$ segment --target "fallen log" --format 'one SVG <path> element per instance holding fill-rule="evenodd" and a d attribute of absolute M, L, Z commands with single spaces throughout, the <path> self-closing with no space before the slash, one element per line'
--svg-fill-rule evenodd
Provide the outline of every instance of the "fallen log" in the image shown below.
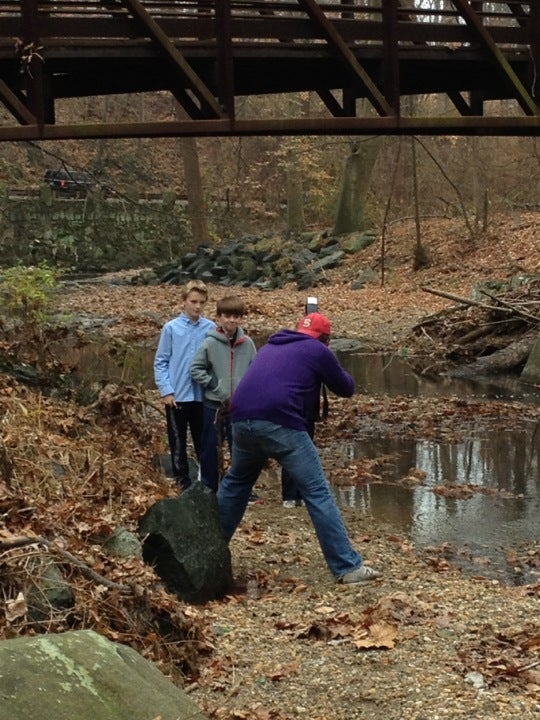
<path fill-rule="evenodd" d="M 474 341 L 487 336 L 493 332 L 493 324 L 485 324 L 477 327 L 472 330 L 466 334 L 460 337 L 455 341 L 456 345 L 461 346 L 465 346 Z"/>
<path fill-rule="evenodd" d="M 422 285 L 421 289 L 426 292 L 440 296 L 454 301 L 466 306 L 476 306 L 491 311 L 500 312 L 504 312 L 508 314 L 514 314 L 533 322 L 540 323 L 540 318 L 533 315 L 509 303 L 485 290 L 480 291 L 485 295 L 489 297 L 497 303 L 497 305 L 492 305 L 468 298 L 463 298 L 459 296 Z"/>
<path fill-rule="evenodd" d="M 446 298 L 467 306 L 475 306 L 494 311 L 501 311 L 500 307 L 490 305 L 471 299 L 463 298 L 459 296 L 432 288 L 423 285 L 420 290 Z"/>
<path fill-rule="evenodd" d="M 495 352 L 487 356 L 483 356 L 476 359 L 473 363 L 459 367 L 449 373 L 450 376 L 459 377 L 468 377 L 483 374 L 496 374 L 510 371 L 523 364 L 527 359 L 532 349 L 535 339 L 534 337 L 526 336 Z"/>
<path fill-rule="evenodd" d="M 540 322 L 540 318 L 532 314 L 525 311 L 520 308 L 493 294 L 484 289 L 483 288 L 480 292 L 509 310 L 510 310 L 515 314 L 520 316 L 528 320 L 539 323 Z"/>

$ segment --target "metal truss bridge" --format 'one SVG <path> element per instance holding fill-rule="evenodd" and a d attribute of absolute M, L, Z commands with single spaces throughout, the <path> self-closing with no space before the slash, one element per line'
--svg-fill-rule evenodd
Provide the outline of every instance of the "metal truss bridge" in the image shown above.
<path fill-rule="evenodd" d="M 495 2 L 476 0 L 265 0 L 0 0 L 0 140 L 21 140 L 183 136 L 421 134 L 456 135 L 540 135 L 540 0 Z M 181 107 L 179 119 L 112 123 L 73 118 L 60 111 L 63 99 L 155 92 L 169 93 Z M 292 103 L 277 102 L 278 94 L 310 92 L 315 99 L 306 111 L 291 112 Z M 246 97 L 277 95 L 270 114 L 249 116 L 256 103 L 242 102 Z M 434 111 L 419 117 L 415 109 L 429 104 L 409 101 L 414 96 L 444 97 L 446 102 L 432 103 Z"/>

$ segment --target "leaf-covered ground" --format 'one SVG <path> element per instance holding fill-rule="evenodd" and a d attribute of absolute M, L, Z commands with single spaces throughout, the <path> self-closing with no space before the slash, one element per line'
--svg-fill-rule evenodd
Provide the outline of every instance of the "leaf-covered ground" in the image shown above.
<path fill-rule="evenodd" d="M 91 404 L 44 396 L 3 374 L 0 378 L 0 583 L 4 612 L 0 616 L 1 637 L 92 626 L 112 639 L 132 645 L 185 688 L 211 719 L 312 720 L 459 718 L 536 718 L 540 710 L 540 623 L 538 616 L 539 585 L 510 588 L 481 576 L 465 577 L 447 561 L 443 548 L 420 554 L 407 536 L 397 534 L 356 509 L 342 510 L 354 543 L 369 563 L 384 571 L 384 579 L 366 588 L 336 586 L 326 569 L 305 509 L 288 510 L 281 507 L 277 469 L 271 465 L 257 486 L 264 503 L 250 507 L 231 547 L 237 588 L 229 598 L 202 606 L 187 606 L 168 594 L 150 569 L 137 558 L 121 559 L 109 557 L 101 544 L 119 525 L 132 530 L 149 505 L 175 490 L 156 468 L 155 457 L 166 451 L 164 421 L 155 391 L 110 384 L 97 390 Z M 476 281 L 540 272 L 539 216 L 530 214 L 495 220 L 490 233 L 471 248 L 460 226 L 441 220 L 427 224 L 425 241 L 433 256 L 434 267 L 419 274 L 409 269 L 415 231 L 409 222 L 394 227 L 389 235 L 386 282 L 351 292 L 350 282 L 364 265 L 377 266 L 377 247 L 329 277 L 329 285 L 316 289 L 322 309 L 333 319 L 335 335 L 365 339 L 375 348 L 401 348 L 419 318 L 448 306 L 448 301 L 420 290 L 424 284 L 467 297 Z M 332 413 L 319 444 L 329 476 L 336 470 L 331 441 L 345 432 L 362 434 L 365 422 L 376 421 L 416 438 L 460 437 L 474 414 L 510 427 L 525 412 L 522 405 L 448 398 L 434 405 L 430 400 L 357 396 L 353 401 L 332 401 Z M 154 342 L 162 323 L 178 311 L 177 287 L 137 287 L 108 281 L 65 286 L 60 308 L 93 324 L 96 317 L 107 319 L 98 332 L 121 339 Z M 306 295 L 289 288 L 272 292 L 238 289 L 249 305 L 249 332 L 263 334 L 298 321 Z M 75 589 L 72 605 L 31 621 L 27 612 L 33 577 L 52 557 Z M 357 463 L 339 469 L 348 481 L 367 482 L 377 473 L 373 463 Z M 533 545 L 525 551 L 507 549 L 508 563 L 539 565 L 539 548 Z M 217 298 L 232 290 L 212 287 L 209 311 Z M 529 417 L 538 417 L 538 409 L 527 407 Z"/>

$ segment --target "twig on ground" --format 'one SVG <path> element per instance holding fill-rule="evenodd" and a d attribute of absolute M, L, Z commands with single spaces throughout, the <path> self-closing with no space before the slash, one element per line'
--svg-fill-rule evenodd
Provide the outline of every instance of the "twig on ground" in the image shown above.
<path fill-rule="evenodd" d="M 100 584 L 112 589 L 117 589 L 125 593 L 131 593 L 132 589 L 127 585 L 114 582 L 108 579 L 96 572 L 83 562 L 67 551 L 57 547 L 54 543 L 40 536 L 30 537 L 21 536 L 5 540 L 0 540 L 0 550 L 5 550 L 37 544 L 43 545 L 49 549 L 50 551 L 59 555 L 80 569 L 84 576 Z"/>

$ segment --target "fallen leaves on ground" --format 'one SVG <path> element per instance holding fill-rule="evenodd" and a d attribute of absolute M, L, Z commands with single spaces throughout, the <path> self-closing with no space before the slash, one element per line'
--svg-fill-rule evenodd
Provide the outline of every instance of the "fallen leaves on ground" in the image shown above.
<path fill-rule="evenodd" d="M 152 503 L 175 492 L 155 463 L 166 450 L 164 417 L 154 392 L 120 383 L 97 385 L 89 402 L 44 395 L 2 374 L 0 378 L 0 582 L 4 604 L 0 630 L 2 638 L 91 627 L 113 640 L 131 645 L 187 691 L 211 719 L 218 720 L 376 720 L 418 720 L 422 717 L 534 719 L 540 711 L 539 651 L 540 624 L 535 621 L 540 586 L 508 587 L 482 576 L 464 578 L 459 571 L 459 553 L 450 546 L 427 548 L 420 555 L 405 531 L 401 534 L 351 507 L 342 510 L 354 544 L 366 555 L 366 562 L 384 571 L 384 579 L 364 587 L 337 585 L 328 574 L 305 508 L 286 511 L 281 505 L 277 471 L 269 466 L 257 487 L 264 504 L 250 507 L 231 544 L 237 587 L 229 597 L 200 606 L 187 606 L 165 591 L 153 571 L 137 558 L 114 559 L 103 553 L 102 542 L 120 525 L 134 530 L 141 515 Z M 399 226 L 389 235 L 387 283 L 349 290 L 360 265 L 351 262 L 317 291 L 321 309 L 331 315 L 336 335 L 365 339 L 373 347 L 398 351 L 412 326 L 424 315 L 443 309 L 448 303 L 419 289 L 425 283 L 465 296 L 477 278 L 540 270 L 534 213 L 529 224 L 509 218 L 473 248 L 442 220 L 426 224 L 426 239 L 434 258 L 434 267 L 418 275 L 409 268 L 411 227 Z M 332 479 L 364 485 L 384 481 L 383 470 L 394 461 L 391 455 L 359 460 L 339 456 L 339 443 L 387 432 L 403 438 L 458 442 L 472 433 L 517 424 L 523 409 L 519 404 L 474 401 L 463 398 L 356 397 L 350 400 L 332 399 L 331 417 L 316 431 L 323 461 Z M 86 318 L 103 336 L 154 343 L 162 323 L 178 311 L 179 287 L 131 287 L 124 279 L 113 288 L 105 283 L 65 286 L 60 309 Z M 241 288 L 250 310 L 247 329 L 263 335 L 282 326 L 294 326 L 303 308 L 305 294 L 290 288 L 268 292 Z M 58 563 L 74 592 L 72 606 L 29 620 L 27 598 L 33 563 Z M 539 567 L 540 549 L 533 543 L 506 553 L 510 568 Z M 430 481 L 413 466 L 397 481 L 410 488 Z M 231 288 L 212 287 L 210 306 Z M 373 245 L 362 261 L 377 264 L 378 249 Z M 450 492 L 451 484 L 438 484 L 432 491 L 440 495 Z M 463 497 L 479 490 L 464 485 L 455 489 Z M 466 679 L 469 673 L 484 684 L 481 692 Z M 528 407 L 528 418 L 538 419 L 538 408 Z M 524 235 L 510 236 L 522 226 Z M 96 316 L 107 322 L 92 324 Z"/>

